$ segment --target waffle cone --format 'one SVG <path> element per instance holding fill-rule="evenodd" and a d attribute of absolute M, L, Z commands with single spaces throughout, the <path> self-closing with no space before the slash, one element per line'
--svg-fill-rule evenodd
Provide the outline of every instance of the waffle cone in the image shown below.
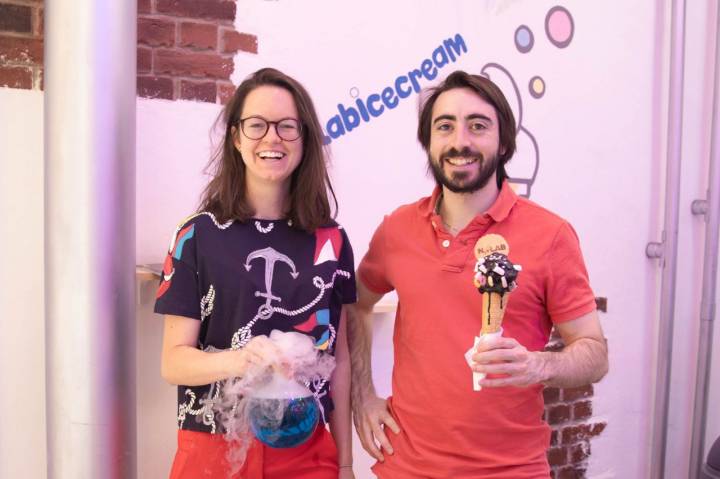
<path fill-rule="evenodd" d="M 502 294 L 493 292 L 482 294 L 483 304 L 482 321 L 481 334 L 492 333 L 496 333 L 500 331 L 506 308 L 509 297 L 509 293 Z"/>

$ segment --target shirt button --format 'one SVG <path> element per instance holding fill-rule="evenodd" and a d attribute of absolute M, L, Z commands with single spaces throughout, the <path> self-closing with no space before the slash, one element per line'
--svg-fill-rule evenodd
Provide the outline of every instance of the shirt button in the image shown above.
<path fill-rule="evenodd" d="M 446 248 L 449 247 L 450 243 L 450 241 L 446 239 L 442 241 L 442 246 Z"/>

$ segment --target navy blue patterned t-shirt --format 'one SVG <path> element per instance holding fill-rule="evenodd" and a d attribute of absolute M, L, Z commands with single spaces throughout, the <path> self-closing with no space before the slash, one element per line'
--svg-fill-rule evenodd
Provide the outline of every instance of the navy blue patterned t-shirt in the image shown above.
<path fill-rule="evenodd" d="M 285 220 L 252 220 L 219 224 L 211 213 L 204 212 L 192 216 L 180 225 L 173 236 L 164 265 L 155 307 L 155 313 L 182 316 L 202 321 L 197 346 L 200 350 L 242 348 L 253 336 L 268 335 L 274 329 L 304 333 L 312 337 L 318 350 L 334 355 L 342 305 L 356 302 L 353 252 L 344 229 L 335 223 L 318 229 L 312 234 L 293 227 Z M 180 428 L 214 433 L 219 432 L 212 410 L 212 402 L 220 394 L 220 382 L 203 386 L 178 386 L 178 420 Z M 320 402 L 325 420 L 333 407 L 326 380 L 307 385 Z"/>

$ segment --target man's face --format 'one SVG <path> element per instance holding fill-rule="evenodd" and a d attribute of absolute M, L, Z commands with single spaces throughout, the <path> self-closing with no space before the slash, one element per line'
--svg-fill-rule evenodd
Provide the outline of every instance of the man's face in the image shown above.
<path fill-rule="evenodd" d="M 492 178 L 494 182 L 498 163 L 499 145 L 499 127 L 496 113 L 493 107 L 469 88 L 457 88 L 441 93 L 434 104 L 431 121 L 431 132 L 429 150 L 429 164 L 438 183 L 457 193 L 471 193 L 484 187 Z"/>

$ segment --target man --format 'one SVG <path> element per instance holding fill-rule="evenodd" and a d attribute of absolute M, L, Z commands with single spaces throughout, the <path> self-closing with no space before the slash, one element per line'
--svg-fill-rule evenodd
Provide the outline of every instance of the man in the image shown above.
<path fill-rule="evenodd" d="M 352 393 L 356 428 L 365 449 L 379 461 L 372 469 L 382 479 L 453 478 L 548 478 L 549 470 L 546 455 L 551 430 L 543 420 L 542 386 L 573 387 L 599 381 L 608 371 L 606 346 L 575 231 L 566 221 L 514 193 L 508 183 L 505 165 L 514 154 L 516 130 L 513 114 L 501 91 L 489 79 L 457 70 L 428 94 L 419 114 L 418 139 L 428 154 L 428 164 L 438 184 L 431 196 L 399 208 L 381 222 L 358 269 L 358 299 L 348 323 L 353 374 Z M 474 371 L 488 373 L 480 391 L 472 391 L 472 372 L 463 356 L 481 329 L 482 298 L 473 284 L 475 257 L 472 251 L 478 238 L 490 233 L 501 235 L 509 246 L 509 260 L 522 266 L 517 289 L 510 294 L 501 337 L 479 346 L 472 358 Z M 371 312 L 383 294 L 396 289 L 399 299 L 394 335 L 393 396 L 387 400 L 376 396 L 370 370 Z M 542 352 L 554 325 L 567 345 L 561 352 Z"/>

